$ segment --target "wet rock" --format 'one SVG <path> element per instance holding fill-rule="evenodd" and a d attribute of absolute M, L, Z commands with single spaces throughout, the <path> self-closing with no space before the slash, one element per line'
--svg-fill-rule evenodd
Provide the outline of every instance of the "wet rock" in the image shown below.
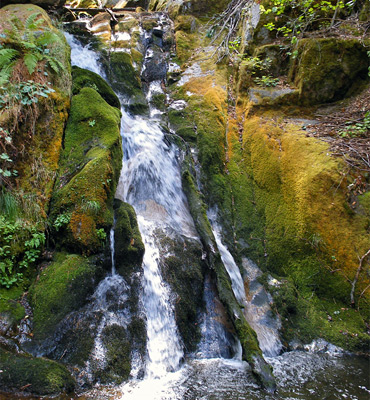
<path fill-rule="evenodd" d="M 161 259 L 161 269 L 164 280 L 169 284 L 174 295 L 175 319 L 187 353 L 194 351 L 200 338 L 200 332 L 197 323 L 198 312 L 202 305 L 203 289 L 203 277 L 205 266 L 202 260 L 202 248 L 200 243 L 196 240 L 181 236 L 174 237 L 158 232 L 157 241 L 160 249 Z"/>
<path fill-rule="evenodd" d="M 167 70 L 167 54 L 158 46 L 153 45 L 149 47 L 146 54 L 144 68 L 142 72 L 142 79 L 147 83 L 158 80 L 164 80 L 166 76 Z"/>
<path fill-rule="evenodd" d="M 43 358 L 35 358 L 28 355 L 14 354 L 0 348 L 0 363 L 1 367 L 0 378 L 0 387 L 5 391 L 22 391 L 39 395 L 54 395 L 63 392 L 72 392 L 75 386 L 75 382 L 67 368 L 54 361 L 47 360 Z"/>
<path fill-rule="evenodd" d="M 137 221 L 136 214 L 132 206 L 117 199 L 115 199 L 114 205 L 116 222 L 115 227 L 115 241 L 114 245 L 115 263 L 117 271 L 126 279 L 129 279 L 130 275 L 141 266 L 144 253 L 144 246 L 138 226 Z"/>

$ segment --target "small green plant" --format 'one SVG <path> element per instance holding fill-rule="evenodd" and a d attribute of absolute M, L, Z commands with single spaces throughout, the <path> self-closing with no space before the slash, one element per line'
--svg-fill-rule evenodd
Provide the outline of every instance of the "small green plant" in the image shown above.
<path fill-rule="evenodd" d="M 94 127 L 96 124 L 96 120 L 95 119 L 90 121 L 89 120 L 89 125 L 90 127 Z"/>
<path fill-rule="evenodd" d="M 11 222 L 1 215 L 0 218 L 0 285 L 4 286 L 8 288 L 14 284 L 22 281 L 23 277 L 23 273 L 20 269 L 28 269 L 35 263 L 41 254 L 41 250 L 45 242 L 45 236 L 43 232 L 39 232 L 35 226 L 17 221 Z"/>
<path fill-rule="evenodd" d="M 262 72 L 267 72 L 271 66 L 272 64 L 272 60 L 268 57 L 264 59 L 260 59 L 259 57 L 246 57 L 244 60 L 244 64 L 246 64 L 248 68 L 251 72 L 252 74 L 256 74 Z"/>
<path fill-rule="evenodd" d="M 256 77 L 253 79 L 255 83 L 259 86 L 264 87 L 276 87 L 279 82 L 279 78 L 273 78 L 272 76 L 268 75 L 267 76 L 263 75 L 262 77 Z"/>
<path fill-rule="evenodd" d="M 99 240 L 103 242 L 104 241 L 105 241 L 107 236 L 106 233 L 103 228 L 101 228 L 96 230 L 96 234 Z"/>
<path fill-rule="evenodd" d="M 339 136 L 340 136 L 344 138 L 351 138 L 365 136 L 370 130 L 370 111 L 367 111 L 362 121 L 358 122 L 357 121 L 354 125 L 352 122 L 348 122 L 348 126 L 344 129 L 343 129 L 338 132 Z"/>
<path fill-rule="evenodd" d="M 54 227 L 56 231 L 58 231 L 69 223 L 71 219 L 71 214 L 69 213 L 66 213 L 58 215 L 53 224 L 53 228 Z"/>
<path fill-rule="evenodd" d="M 15 221 L 20 215 L 20 206 L 17 198 L 11 192 L 6 190 L 3 187 L 3 189 L 0 193 L 0 214 L 6 215 L 9 220 L 11 221 Z"/>
<path fill-rule="evenodd" d="M 99 202 L 95 200 L 87 200 L 83 201 L 82 207 L 81 207 L 84 212 L 90 212 L 95 215 L 98 214 L 101 209 L 101 206 Z"/>
<path fill-rule="evenodd" d="M 335 2 L 324 0 L 270 0 L 270 7 L 265 8 L 263 5 L 260 5 L 261 12 L 266 15 L 271 14 L 275 15 L 274 21 L 269 22 L 264 26 L 270 31 L 274 31 L 286 38 L 290 38 L 292 51 L 286 53 L 292 56 L 292 58 L 296 58 L 298 54 L 297 48 L 298 38 L 302 36 L 307 31 L 319 23 L 320 27 L 329 26 L 333 26 L 339 10 L 347 9 L 349 11 L 354 7 L 355 0 L 348 1 L 338 0 Z M 280 20 L 285 22 L 279 25 Z"/>
<path fill-rule="evenodd" d="M 29 106 L 35 103 L 38 103 L 39 98 L 42 97 L 47 98 L 50 93 L 55 92 L 49 85 L 51 85 L 50 81 L 45 84 L 37 83 L 29 79 L 28 81 L 17 83 L 16 84 L 10 83 L 6 86 L 0 86 L 0 92 L 1 96 L 0 101 L 0 108 L 10 108 L 15 102 L 23 106 Z"/>
<path fill-rule="evenodd" d="M 2 38 L 6 38 L 8 43 L 13 44 L 16 49 L 6 47 L 5 43 L 0 43 L 0 85 L 6 84 L 10 79 L 14 65 L 16 64 L 17 60 L 22 59 L 23 63 L 31 76 L 34 72 L 41 61 L 44 65 L 57 73 L 65 69 L 62 63 L 55 57 L 51 55 L 48 46 L 58 41 L 59 39 L 58 35 L 47 28 L 43 27 L 42 32 L 40 26 L 45 22 L 43 18 L 39 18 L 40 14 L 36 13 L 29 16 L 24 24 L 19 18 L 13 18 L 10 20 L 11 30 L 5 30 L 6 35 L 2 34 Z"/>
<path fill-rule="evenodd" d="M 228 42 L 228 46 L 230 51 L 239 54 L 239 49 L 241 41 L 241 37 L 239 36 L 233 40 Z"/>

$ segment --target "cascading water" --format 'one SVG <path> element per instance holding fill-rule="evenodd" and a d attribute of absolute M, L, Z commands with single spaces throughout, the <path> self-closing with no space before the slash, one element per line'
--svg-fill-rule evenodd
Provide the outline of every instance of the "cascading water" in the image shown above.
<path fill-rule="evenodd" d="M 247 321 L 256 332 L 260 347 L 265 357 L 273 357 L 279 355 L 283 347 L 280 340 L 278 330 L 280 327 L 280 322 L 277 317 L 273 315 L 270 305 L 272 299 L 257 280 L 257 278 L 261 273 L 256 265 L 247 259 L 243 259 L 243 266 L 246 271 L 246 277 L 248 281 L 248 299 L 246 295 L 245 284 L 239 268 L 230 252 L 221 239 L 221 233 L 220 228 L 216 221 L 216 212 L 211 210 L 208 214 L 211 222 L 215 238 L 221 257 L 230 277 L 235 296 L 242 308 Z"/>
<path fill-rule="evenodd" d="M 134 380 L 113 392 L 109 389 L 96 389 L 83 395 L 83 399 L 140 399 L 145 398 L 167 400 L 220 399 L 268 400 L 274 398 L 260 390 L 254 382 L 247 364 L 238 360 L 223 360 L 220 356 L 232 356 L 232 354 L 223 354 L 219 347 L 211 348 L 212 359 L 192 359 L 182 364 L 183 350 L 176 326 L 171 294 L 167 285 L 163 282 L 159 265 L 160 257 L 156 242 L 158 232 L 164 232 L 168 235 L 184 235 L 188 237 L 198 238 L 182 191 L 177 151 L 175 147 L 165 143 L 165 136 L 155 118 L 161 113 L 151 108 L 152 119 L 131 116 L 122 110 L 122 134 L 124 145 L 124 160 L 122 173 L 117 193 L 118 197 L 134 205 L 138 216 L 138 221 L 145 245 L 144 270 L 142 278 L 142 306 L 147 318 L 147 358 L 145 368 L 145 379 L 139 383 Z M 322 354 L 300 351 L 294 351 L 269 358 L 278 381 L 279 398 L 313 400 L 327 395 L 327 381 L 329 376 L 333 383 L 333 399 L 348 398 L 360 400 L 368 395 L 368 389 L 362 384 L 366 379 L 366 365 L 344 358 L 333 357 L 328 347 Z M 92 298 L 91 308 L 93 313 L 103 314 L 95 341 L 93 353 L 89 359 L 87 371 L 96 363 L 101 363 L 103 369 L 106 346 L 101 336 L 104 329 L 112 325 L 127 326 L 132 317 L 125 307 L 128 300 L 128 286 L 124 279 L 114 272 L 114 254 L 112 254 L 112 273 L 99 284 Z M 256 272 L 252 264 L 243 264 L 248 274 L 253 277 L 249 284 L 249 290 L 246 297 L 243 282 L 239 269 L 235 269 L 231 255 L 223 244 L 216 227 L 215 236 L 226 267 L 231 265 L 229 272 L 238 301 L 258 304 L 261 296 L 256 283 Z M 101 74 L 96 55 L 66 34 L 72 49 L 72 63 Z M 260 335 L 257 335 L 266 355 L 280 352 L 281 343 L 267 335 L 264 340 L 272 343 L 272 349 L 265 348 Z M 131 376 L 136 377 L 140 369 L 133 355 Z M 150 84 L 149 95 L 160 90 L 160 86 L 158 82 Z M 203 336 L 212 339 L 212 331 L 205 322 Z M 114 250 L 114 230 L 111 234 L 112 253 Z M 245 306 L 246 316 L 254 311 Z M 210 314 L 210 320 L 219 318 Z M 255 324 L 263 324 L 260 318 Z M 112 298 L 117 304 L 112 307 Z M 258 325 L 253 326 L 258 334 Z M 347 380 L 351 380 L 351 385 L 346 384 Z"/>

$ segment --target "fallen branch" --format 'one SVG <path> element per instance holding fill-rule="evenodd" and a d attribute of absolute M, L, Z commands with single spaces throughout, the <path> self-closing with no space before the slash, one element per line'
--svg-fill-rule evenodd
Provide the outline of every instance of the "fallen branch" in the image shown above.
<path fill-rule="evenodd" d="M 354 308 L 355 302 L 354 296 L 355 290 L 355 288 L 359 278 L 361 271 L 363 267 L 363 264 L 366 259 L 370 254 L 370 249 L 360 258 L 359 259 L 359 266 L 358 266 L 354 280 L 352 282 L 352 286 L 350 296 L 351 304 Z"/>

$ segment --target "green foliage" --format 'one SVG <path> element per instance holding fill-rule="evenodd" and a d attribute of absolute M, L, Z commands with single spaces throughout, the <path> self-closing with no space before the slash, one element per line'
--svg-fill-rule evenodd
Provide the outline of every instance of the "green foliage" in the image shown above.
<path fill-rule="evenodd" d="M 4 216 L 0 216 L 0 284 L 8 288 L 17 282 L 22 281 L 23 273 L 19 270 L 28 268 L 34 264 L 40 256 L 41 250 L 45 242 L 45 237 L 44 233 L 38 231 L 34 226 L 6 220 Z"/>
<path fill-rule="evenodd" d="M 11 30 L 5 30 L 6 34 L 3 38 L 15 48 L 6 48 L 4 43 L 0 43 L 0 85 L 4 85 L 10 77 L 14 65 L 17 60 L 21 58 L 30 75 L 32 76 L 40 62 L 44 62 L 46 67 L 57 73 L 65 69 L 62 63 L 55 57 L 50 54 L 49 46 L 59 40 L 58 35 L 47 28 L 43 27 L 41 32 L 40 25 L 45 23 L 44 19 L 39 17 L 40 13 L 34 13 L 28 17 L 24 24 L 20 19 L 15 17 L 10 20 Z"/>
<path fill-rule="evenodd" d="M 69 224 L 71 218 L 71 214 L 69 213 L 64 213 L 66 214 L 62 214 L 58 215 L 54 222 L 53 227 L 54 227 L 56 231 L 58 231 L 64 226 L 68 225 L 68 222 Z"/>
<path fill-rule="evenodd" d="M 99 240 L 101 241 L 105 241 L 107 236 L 106 233 L 103 228 L 101 228 L 96 230 L 96 234 Z"/>
<path fill-rule="evenodd" d="M 8 183 L 10 177 L 17 175 L 17 170 L 13 169 L 12 166 L 13 160 L 9 156 L 7 152 L 7 148 L 12 145 L 12 134 L 8 130 L 3 128 L 0 125 L 0 137 L 1 141 L 0 144 L 2 153 L 0 153 L 0 187 L 3 182 Z M 0 106 L 2 100 L 0 97 Z M 1 95 L 1 90 L 0 93 Z"/>
<path fill-rule="evenodd" d="M 254 81 L 258 86 L 269 87 L 274 87 L 278 84 L 279 80 L 279 78 L 274 78 L 269 75 L 264 75 L 261 77 L 256 77 L 255 76 Z"/>
<path fill-rule="evenodd" d="M 51 83 L 43 84 L 35 82 L 32 80 L 27 81 L 18 83 L 9 83 L 8 85 L 0 87 L 0 92 L 1 96 L 0 101 L 0 108 L 9 108 L 15 103 L 19 104 L 22 106 L 29 106 L 35 103 L 38 103 L 39 98 L 42 97 L 47 98 L 50 93 L 55 91 L 50 87 Z"/>
<path fill-rule="evenodd" d="M 271 7 L 267 8 L 261 5 L 261 11 L 266 15 L 270 14 L 275 15 L 273 20 L 264 25 L 270 31 L 274 31 L 283 36 L 291 39 L 291 45 L 294 50 L 288 53 L 292 58 L 296 58 L 298 54 L 295 47 L 298 42 L 298 38 L 305 32 L 319 24 L 319 27 L 327 26 L 335 20 L 338 10 L 345 9 L 349 11 L 353 8 L 355 1 L 346 1 L 340 0 L 336 1 L 316 0 L 270 0 Z"/>
<path fill-rule="evenodd" d="M 233 40 L 228 42 L 228 46 L 230 51 L 234 52 L 239 53 L 239 49 L 241 41 L 241 37 L 239 35 L 237 38 Z"/>
<path fill-rule="evenodd" d="M 343 129 L 338 132 L 339 136 L 344 137 L 351 137 L 349 138 L 364 136 L 370 131 L 370 111 L 367 111 L 362 121 L 358 122 L 357 121 L 354 125 L 352 122 L 347 122 L 348 126 L 344 129 Z"/>
<path fill-rule="evenodd" d="M 276 30 L 280 34 L 286 37 L 295 37 L 311 28 L 313 24 L 326 17 L 327 20 L 333 15 L 335 11 L 345 8 L 351 10 L 355 2 L 356 1 L 346 1 L 340 0 L 335 2 L 323 0 L 318 1 L 316 0 L 270 0 L 271 6 L 269 9 L 261 5 L 261 11 L 265 14 L 271 14 L 275 15 L 275 21 L 277 21 L 283 17 L 286 18 L 286 22 L 282 25 L 280 25 L 275 22 L 268 22 L 265 26 L 268 30 L 272 31 Z"/>
<path fill-rule="evenodd" d="M 16 220 L 17 217 L 19 217 L 20 211 L 20 206 L 18 200 L 11 192 L 4 190 L 0 192 L 0 214 L 5 215 L 7 216 L 8 220 L 12 221 Z"/>

